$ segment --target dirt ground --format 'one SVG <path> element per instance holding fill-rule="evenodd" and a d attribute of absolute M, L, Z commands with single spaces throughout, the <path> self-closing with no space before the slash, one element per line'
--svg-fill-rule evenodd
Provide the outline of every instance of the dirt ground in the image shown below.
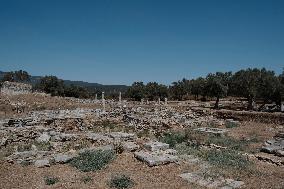
<path fill-rule="evenodd" d="M 10 164 L 5 161 L 0 161 L 0 188 L 6 189 L 19 188 L 23 189 L 70 188 L 76 189 L 79 188 L 89 188 L 100 189 L 109 188 L 108 184 L 111 178 L 116 175 L 124 174 L 130 177 L 134 182 L 133 188 L 142 189 L 142 188 L 149 189 L 198 189 L 202 187 L 186 182 L 179 177 L 180 174 L 194 171 L 197 169 L 194 165 L 190 165 L 183 162 L 154 167 L 150 167 L 133 157 L 133 153 L 121 153 L 111 163 L 101 170 L 87 173 L 81 172 L 75 168 L 67 164 L 61 165 L 52 165 L 51 167 L 37 168 L 33 165 L 24 166 L 17 164 Z M 80 107 L 93 108 L 97 108 L 97 105 L 77 103 L 69 101 L 63 98 L 46 96 L 35 95 L 31 96 L 20 95 L 11 97 L 1 96 L 0 118 L 15 117 L 19 117 L 25 114 L 29 111 L 35 110 L 54 109 L 72 109 Z M 284 168 L 270 163 L 254 160 L 253 165 L 254 171 L 250 174 L 244 173 L 239 175 L 239 178 L 232 177 L 232 179 L 239 179 L 245 182 L 245 188 L 258 189 L 264 189 L 268 188 L 275 189 L 284 189 Z M 259 149 L 264 142 L 270 139 L 278 132 L 283 131 L 284 126 L 280 124 L 266 123 L 251 121 L 241 121 L 239 127 L 229 128 L 229 136 L 239 140 L 254 140 L 250 144 L 250 149 L 255 152 L 255 149 Z M 16 102 L 23 101 L 28 105 L 23 113 L 16 113 L 8 102 Z M 46 176 L 59 177 L 59 182 L 51 186 L 46 185 L 44 180 Z M 84 176 L 93 179 L 89 182 L 85 183 L 83 180 Z"/>
<path fill-rule="evenodd" d="M 26 188 L 36 189 L 53 188 L 70 188 L 74 189 L 81 188 L 92 188 L 100 189 L 109 188 L 108 183 L 112 176 L 119 174 L 126 174 L 133 180 L 135 184 L 133 188 L 142 189 L 140 188 L 151 189 L 160 188 L 177 189 L 188 188 L 186 189 L 202 188 L 195 185 L 193 185 L 182 180 L 178 175 L 189 170 L 193 171 L 195 166 L 190 166 L 182 163 L 180 164 L 171 164 L 155 167 L 149 167 L 145 164 L 135 159 L 132 154 L 128 153 L 121 154 L 110 164 L 106 168 L 99 171 L 83 173 L 68 165 L 56 165 L 46 168 L 37 168 L 33 166 L 23 166 L 15 164 L 9 164 L 5 162 L 1 162 L 0 173 L 0 188 L 9 188 L 13 189 Z M 284 185 L 284 173 L 283 168 L 272 165 L 266 163 L 256 162 L 256 168 L 259 173 L 259 177 L 251 176 L 253 177 L 242 178 L 246 184 L 245 188 L 277 188 L 281 189 Z M 44 178 L 47 176 L 54 176 L 59 178 L 59 182 L 49 186 L 45 185 Z M 84 176 L 88 176 L 92 178 L 92 181 L 85 183 L 81 180 Z"/>

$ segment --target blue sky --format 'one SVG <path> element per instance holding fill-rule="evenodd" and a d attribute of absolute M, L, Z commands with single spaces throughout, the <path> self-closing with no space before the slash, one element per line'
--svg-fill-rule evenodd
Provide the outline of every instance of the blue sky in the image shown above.
<path fill-rule="evenodd" d="M 243 68 L 254 67 L 265 67 L 279 74 L 284 66 L 284 1 L 280 0 L 180 0 L 104 0 L 98 1 L 92 0 L 34 0 L 0 0 L 0 70 L 6 71 L 23 69 L 34 75 L 55 75 L 61 78 L 73 80 L 81 80 L 106 84 L 130 84 L 134 81 L 156 81 L 166 84 L 184 78 L 193 78 L 205 75 L 210 72 L 223 71 L 236 71 Z"/>

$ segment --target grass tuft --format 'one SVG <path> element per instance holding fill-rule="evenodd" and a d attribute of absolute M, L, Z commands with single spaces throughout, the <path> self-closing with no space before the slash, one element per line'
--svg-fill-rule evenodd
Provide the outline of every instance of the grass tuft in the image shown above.
<path fill-rule="evenodd" d="M 185 134 L 180 132 L 176 132 L 172 133 L 166 133 L 161 139 L 162 142 L 169 144 L 171 148 L 176 146 L 176 145 L 186 141 L 187 139 Z"/>
<path fill-rule="evenodd" d="M 111 179 L 109 184 L 111 188 L 124 189 L 131 188 L 134 184 L 134 183 L 131 179 L 131 178 L 125 175 L 118 175 L 120 176 L 115 176 Z"/>
<path fill-rule="evenodd" d="M 60 181 L 59 180 L 57 177 L 50 177 L 48 176 L 44 178 L 46 186 L 47 185 L 52 185 Z"/>

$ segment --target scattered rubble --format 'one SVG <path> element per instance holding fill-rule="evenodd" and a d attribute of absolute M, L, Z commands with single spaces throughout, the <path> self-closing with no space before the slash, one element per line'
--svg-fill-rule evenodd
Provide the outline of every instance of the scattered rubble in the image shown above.
<path fill-rule="evenodd" d="M 207 133 L 210 133 L 218 135 L 222 135 L 226 133 L 228 131 L 225 129 L 213 128 L 201 127 L 203 128 L 198 128 L 193 130 Z"/>
<path fill-rule="evenodd" d="M 180 177 L 187 181 L 204 187 L 209 188 L 213 188 L 230 189 L 239 188 L 243 186 L 245 182 L 241 181 L 236 181 L 232 179 L 214 178 L 203 178 L 205 177 L 198 173 L 184 173 L 180 175 Z"/>
<path fill-rule="evenodd" d="M 6 81 L 4 82 L 3 83 L 1 89 L 1 93 L 10 95 L 27 94 L 32 92 L 32 86 L 28 84 L 21 83 L 15 82 Z"/>
<path fill-rule="evenodd" d="M 274 138 L 274 139 L 269 140 L 265 142 L 265 144 L 261 149 L 261 151 L 268 153 L 275 154 L 277 156 L 284 157 L 284 133 L 278 133 Z"/>

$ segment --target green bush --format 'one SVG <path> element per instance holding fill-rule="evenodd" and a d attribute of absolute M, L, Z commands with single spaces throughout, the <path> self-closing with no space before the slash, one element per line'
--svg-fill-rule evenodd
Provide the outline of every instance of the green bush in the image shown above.
<path fill-rule="evenodd" d="M 37 148 L 38 150 L 45 151 L 50 151 L 52 148 L 51 144 L 49 143 L 51 142 L 35 142 L 34 144 Z"/>
<path fill-rule="evenodd" d="M 176 151 L 177 149 L 178 154 L 182 155 L 185 154 L 189 155 L 193 155 L 197 157 L 202 157 L 205 152 L 204 153 L 204 149 L 200 148 L 200 146 L 196 144 L 184 143 L 180 143 L 182 144 L 177 144 L 175 147 Z"/>
<path fill-rule="evenodd" d="M 234 128 L 239 126 L 240 125 L 236 122 L 226 121 L 225 123 L 225 127 L 228 128 Z"/>
<path fill-rule="evenodd" d="M 213 165 L 220 167 L 228 167 L 240 170 L 243 170 L 247 168 L 250 164 L 250 163 L 243 155 L 239 154 L 235 151 L 231 150 L 208 150 L 206 154 L 204 154 L 203 158 Z"/>
<path fill-rule="evenodd" d="M 112 178 L 109 184 L 111 188 L 123 189 L 130 188 L 134 185 L 134 183 L 131 179 L 131 178 L 125 175 L 118 175 L 120 176 L 116 176 Z"/>
<path fill-rule="evenodd" d="M 59 180 L 57 177 L 51 177 L 47 176 L 49 177 L 45 177 L 45 184 L 48 185 L 52 185 L 60 181 Z"/>
<path fill-rule="evenodd" d="M 97 151 L 87 151 L 82 153 L 77 157 L 73 158 L 70 162 L 71 165 L 84 172 L 99 170 L 101 169 L 115 158 L 115 154 L 114 151 L 110 150 L 104 150 L 106 151 L 99 150 Z"/>
<path fill-rule="evenodd" d="M 21 145 L 17 146 L 17 150 L 18 152 L 29 151 L 32 149 L 32 144 L 28 143 L 29 144 L 19 144 Z"/>
<path fill-rule="evenodd" d="M 237 140 L 231 137 L 225 136 L 214 136 L 210 135 L 206 141 L 207 144 L 215 144 L 220 146 L 227 147 L 230 149 L 235 150 L 243 150 L 247 147 L 248 143 L 247 141 L 241 140 Z"/>
<path fill-rule="evenodd" d="M 176 145 L 186 141 L 186 135 L 184 133 L 178 132 L 174 132 L 176 133 L 166 133 L 161 139 L 161 141 L 170 145 L 170 147 L 175 147 Z"/>

